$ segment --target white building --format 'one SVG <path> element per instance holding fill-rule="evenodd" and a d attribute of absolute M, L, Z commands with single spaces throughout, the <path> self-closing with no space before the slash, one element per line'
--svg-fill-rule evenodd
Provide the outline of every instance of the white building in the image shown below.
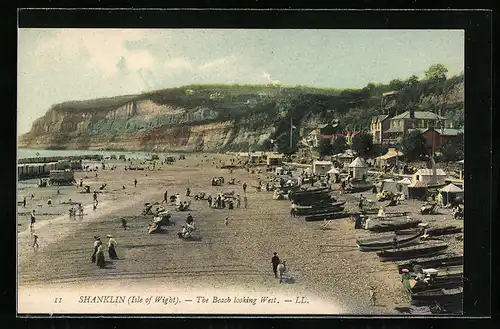
<path fill-rule="evenodd" d="M 315 160 L 313 163 L 313 173 L 315 174 L 322 175 L 326 175 L 331 168 L 332 168 L 333 164 L 331 161 L 323 161 Z"/>
<path fill-rule="evenodd" d="M 419 181 L 425 184 L 426 185 L 441 185 L 445 184 L 446 174 L 442 169 L 436 169 L 436 181 L 432 183 L 433 177 L 433 170 L 431 169 L 420 169 L 414 174 L 413 179 L 414 182 Z"/>
<path fill-rule="evenodd" d="M 352 178 L 355 179 L 365 180 L 367 175 L 368 175 L 368 167 L 364 161 L 359 157 L 357 157 L 354 161 L 349 164 L 349 173 Z"/>

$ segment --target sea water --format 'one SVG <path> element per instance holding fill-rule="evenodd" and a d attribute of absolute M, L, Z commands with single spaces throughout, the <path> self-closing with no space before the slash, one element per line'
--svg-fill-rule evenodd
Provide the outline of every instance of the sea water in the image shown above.
<path fill-rule="evenodd" d="M 106 150 L 108 151 L 94 150 L 53 150 L 39 149 L 17 148 L 17 158 L 19 159 L 37 157 L 65 156 L 93 155 L 101 155 L 105 156 L 114 155 L 124 155 L 128 158 L 147 158 L 151 156 L 151 154 L 158 154 L 158 152 L 124 151 L 114 151 Z M 171 153 L 167 153 L 159 152 L 165 156 L 174 156 L 175 154 Z"/>

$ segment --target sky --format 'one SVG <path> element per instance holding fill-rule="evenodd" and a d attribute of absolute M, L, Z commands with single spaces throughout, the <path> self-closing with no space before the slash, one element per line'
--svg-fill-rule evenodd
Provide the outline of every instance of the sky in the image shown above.
<path fill-rule="evenodd" d="M 441 63 L 447 67 L 451 76 L 464 70 L 464 30 L 298 30 L 188 29 L 18 29 L 18 135 L 27 132 L 36 118 L 43 116 L 52 105 L 63 102 L 138 93 L 154 90 L 191 84 L 219 83 L 304 85 L 339 88 L 361 88 L 370 82 L 386 83 L 395 78 L 406 78 L 412 75 L 423 76 L 426 69 L 432 64 Z"/>

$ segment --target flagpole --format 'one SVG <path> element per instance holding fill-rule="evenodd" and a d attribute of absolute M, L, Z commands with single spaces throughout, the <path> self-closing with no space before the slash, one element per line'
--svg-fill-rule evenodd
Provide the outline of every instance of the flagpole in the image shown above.
<path fill-rule="evenodd" d="M 292 148 L 292 140 L 293 132 L 292 117 L 290 117 L 290 152 Z"/>

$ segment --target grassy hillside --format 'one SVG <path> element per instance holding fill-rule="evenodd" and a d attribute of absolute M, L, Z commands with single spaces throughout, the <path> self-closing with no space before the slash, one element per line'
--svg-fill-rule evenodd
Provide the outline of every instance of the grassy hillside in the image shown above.
<path fill-rule="evenodd" d="M 410 109 L 439 112 L 452 120 L 455 127 L 463 127 L 464 116 L 463 105 L 463 74 L 446 79 L 446 69 L 438 64 L 430 67 L 424 79 L 413 76 L 405 80 L 396 79 L 387 84 L 371 83 L 361 89 L 344 89 L 320 88 L 305 86 L 217 84 L 190 85 L 153 91 L 137 95 L 129 95 L 81 101 L 72 101 L 54 105 L 54 109 L 69 111 L 89 110 L 96 111 L 118 107 L 130 101 L 149 100 L 157 104 L 188 109 L 206 108 L 218 114 L 206 119 L 207 122 L 231 121 L 236 129 L 258 130 L 269 126 L 274 127 L 271 138 L 285 144 L 290 140 L 290 119 L 297 128 L 293 133 L 295 142 L 299 139 L 300 128 L 304 128 L 317 123 L 326 123 L 339 118 L 342 129 L 349 130 L 368 130 L 371 117 L 383 112 L 401 113 Z M 119 121 L 111 122 L 96 118 L 92 125 L 92 134 L 118 134 L 126 130 L 133 134 L 134 129 L 145 130 L 170 126 L 159 118 L 149 122 L 135 122 L 133 117 L 121 125 Z M 383 103 L 382 93 L 397 91 L 396 95 L 389 101 Z"/>

